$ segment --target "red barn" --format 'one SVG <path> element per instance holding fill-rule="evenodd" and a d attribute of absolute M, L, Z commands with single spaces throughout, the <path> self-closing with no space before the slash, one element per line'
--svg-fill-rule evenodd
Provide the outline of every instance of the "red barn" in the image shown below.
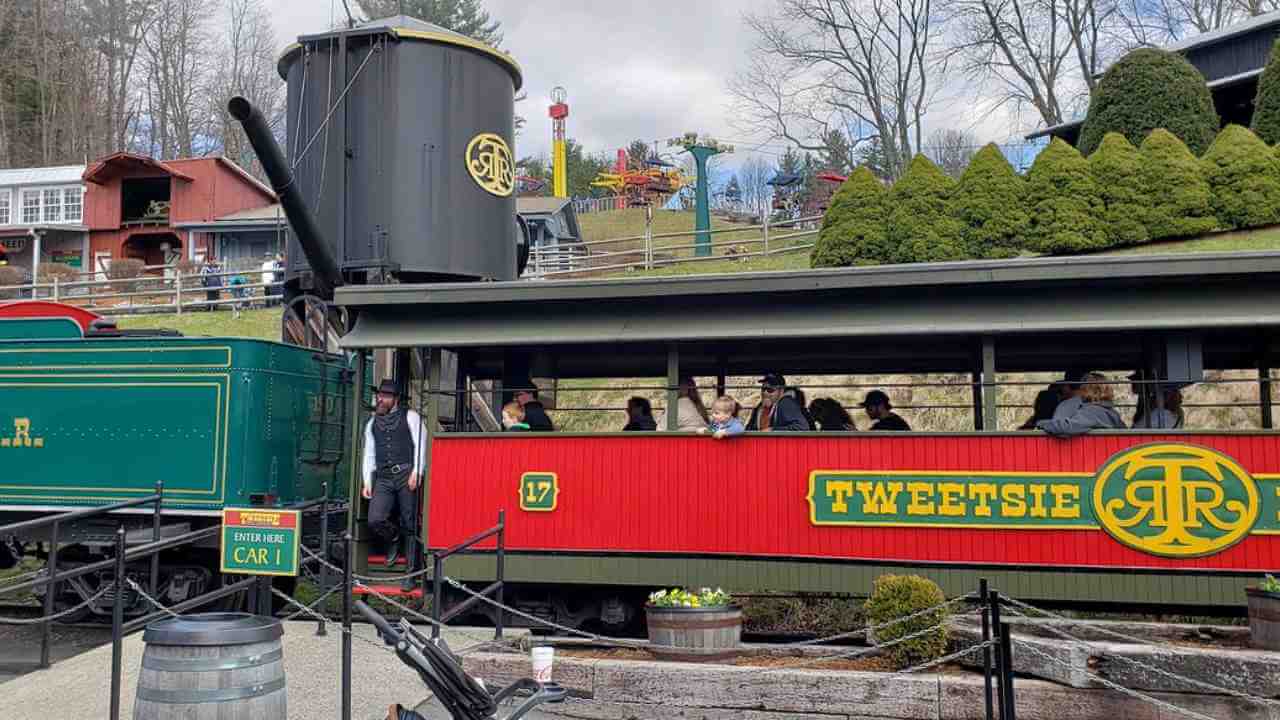
<path fill-rule="evenodd" d="M 116 153 L 94 163 L 86 171 L 85 223 L 90 230 L 90 249 L 95 270 L 104 270 L 115 258 L 137 258 L 149 265 L 169 264 L 180 258 L 199 259 L 208 249 L 208 239 L 203 234 L 177 227 L 184 223 L 206 222 L 231 213 L 266 206 L 276 201 L 271 189 L 223 157 L 178 159 L 163 161 L 131 153 Z"/>

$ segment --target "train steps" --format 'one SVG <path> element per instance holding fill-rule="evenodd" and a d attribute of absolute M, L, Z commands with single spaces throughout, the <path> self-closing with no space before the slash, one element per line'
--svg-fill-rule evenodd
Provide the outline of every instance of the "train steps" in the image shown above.
<path fill-rule="evenodd" d="M 422 599 L 425 595 L 420 583 L 411 592 L 407 592 L 402 589 L 398 580 L 380 584 L 370 582 L 365 585 L 356 585 L 353 589 L 353 593 L 359 595 L 370 595 L 376 593 L 392 597 L 405 597 L 415 599 Z M 380 575 L 399 576 L 407 573 L 407 560 L 402 556 L 390 569 L 385 565 L 386 559 L 385 555 L 379 554 L 372 554 L 367 557 L 367 572 L 369 576 L 375 578 Z"/>

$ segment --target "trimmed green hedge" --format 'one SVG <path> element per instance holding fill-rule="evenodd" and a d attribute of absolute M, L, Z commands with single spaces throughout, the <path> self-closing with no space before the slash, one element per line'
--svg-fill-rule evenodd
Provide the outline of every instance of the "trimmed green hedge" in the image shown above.
<path fill-rule="evenodd" d="M 953 216 L 949 200 L 956 183 L 923 154 L 917 154 L 912 160 L 903 176 L 895 183 L 889 194 L 889 212 L 887 222 L 888 240 L 893 249 L 893 261 L 901 263 L 946 261 L 966 259 L 961 223 Z"/>
<path fill-rule="evenodd" d="M 1061 139 L 1054 138 L 1046 149 L 1037 156 L 1028 174 L 1027 205 L 1030 218 L 1026 235 L 1028 248 L 1042 253 L 1061 254 L 1104 248 L 1108 240 L 1105 224 L 1102 219 L 1104 208 L 1097 185 L 1089 171 L 1089 165 L 1080 153 Z"/>
<path fill-rule="evenodd" d="M 1203 154 L 1213 140 L 1218 128 L 1219 120 L 1203 76 L 1180 54 L 1145 47 L 1130 52 L 1108 69 L 1093 92 L 1087 116 L 1081 131 L 1078 149 L 1089 156 L 1099 145 L 1107 132 L 1118 132 L 1137 146 L 1155 128 L 1165 128 L 1183 140 L 1196 155 Z"/>
<path fill-rule="evenodd" d="M 1232 124 L 1223 129 L 1201 160 L 1212 195 L 1213 210 L 1219 222 L 1227 228 L 1246 228 L 1280 222 L 1280 163 L 1272 149 L 1247 128 Z"/>
<path fill-rule="evenodd" d="M 1026 181 L 1018 175 L 996 144 L 988 144 L 976 153 L 961 176 L 953 194 L 952 203 L 953 214 L 962 224 L 962 236 L 967 258 L 1003 258 L 1017 256 L 1021 249 L 1029 219 L 1026 207 Z"/>
<path fill-rule="evenodd" d="M 1157 128 L 1144 140 L 1139 150 L 1142 161 L 1140 168 L 1142 198 L 1147 204 L 1147 230 L 1151 240 L 1157 240 L 1202 234 L 1217 228 L 1218 220 L 1214 217 L 1210 189 L 1201 165 L 1182 141 L 1167 130 Z"/>
<path fill-rule="evenodd" d="M 886 233 L 885 203 L 888 191 L 866 166 L 858 168 L 850 175 L 833 196 L 810 259 L 811 267 L 834 267 L 885 263 L 892 260 Z"/>
<path fill-rule="evenodd" d="M 1117 133 L 1107 133 L 1098 149 L 1088 159 L 1089 170 L 1098 188 L 1104 209 L 1104 218 L 1109 246 L 1131 245 L 1147 242 L 1150 238 L 1147 219 L 1148 203 L 1142 188 L 1142 159 L 1138 150 L 1124 136 Z"/>
<path fill-rule="evenodd" d="M 1250 128 L 1267 144 L 1274 145 L 1280 143 L 1280 39 L 1273 46 L 1268 64 L 1259 79 L 1257 92 L 1254 101 L 1254 111 Z"/>

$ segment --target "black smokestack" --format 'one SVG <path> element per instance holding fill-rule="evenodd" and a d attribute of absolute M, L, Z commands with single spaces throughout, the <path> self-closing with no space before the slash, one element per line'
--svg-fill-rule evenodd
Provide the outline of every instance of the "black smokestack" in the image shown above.
<path fill-rule="evenodd" d="M 273 137 L 261 112 L 242 96 L 235 96 L 228 102 L 228 110 L 232 117 L 240 122 L 280 201 L 283 210 L 315 275 L 317 296 L 332 300 L 334 288 L 344 285 L 342 275 L 310 211 L 307 207 L 294 181 L 294 176 Z"/>

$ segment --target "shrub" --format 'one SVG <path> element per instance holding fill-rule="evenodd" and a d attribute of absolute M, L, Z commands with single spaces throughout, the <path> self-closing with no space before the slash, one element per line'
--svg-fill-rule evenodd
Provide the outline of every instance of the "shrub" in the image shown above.
<path fill-rule="evenodd" d="M 1139 145 L 1154 128 L 1163 127 L 1182 139 L 1195 154 L 1202 154 L 1212 141 L 1220 123 L 1203 76 L 1180 54 L 1144 47 L 1130 52 L 1108 69 L 1093 92 L 1079 142 L 1079 150 L 1087 155 L 1095 151 L 1107 132 L 1119 132 L 1135 145 Z"/>
<path fill-rule="evenodd" d="M 891 261 L 886 238 L 885 215 L 885 202 L 887 193 L 883 185 L 867 167 L 858 167 L 846 180 L 836 192 L 824 217 L 821 231 L 811 255 L 811 267 L 826 267 L 875 264 Z"/>
<path fill-rule="evenodd" d="M 1036 158 L 1028 174 L 1027 185 L 1027 204 L 1030 220 L 1027 231 L 1027 243 L 1030 248 L 1043 253 L 1060 254 L 1103 248 L 1107 243 L 1105 225 L 1101 219 L 1103 208 L 1097 186 L 1089 172 L 1088 163 L 1077 150 L 1056 137 Z"/>
<path fill-rule="evenodd" d="M 1089 170 L 1098 188 L 1104 211 L 1103 217 L 1109 244 L 1113 246 L 1144 243 L 1150 239 L 1146 217 L 1148 204 L 1142 190 L 1142 158 L 1139 152 L 1124 136 L 1117 133 L 1107 133 L 1098 149 L 1088 159 Z"/>
<path fill-rule="evenodd" d="M 1274 145 L 1280 143 L 1280 39 L 1273 46 L 1268 64 L 1259 79 L 1257 93 L 1254 100 L 1254 111 L 1250 128 L 1267 144 Z"/>
<path fill-rule="evenodd" d="M 1280 162 L 1270 148 L 1248 129 L 1238 125 L 1228 125 L 1216 138 L 1201 162 L 1210 188 L 1214 213 L 1221 225 L 1232 228 L 1244 228 L 1280 222 Z"/>
<path fill-rule="evenodd" d="M 875 580 L 872 594 L 866 605 L 868 623 L 878 627 L 899 618 L 942 604 L 946 599 L 937 584 L 925 578 L 913 575 L 882 575 Z M 939 609 L 905 621 L 893 623 L 878 629 L 874 633 L 877 642 L 884 643 L 937 626 L 935 630 L 893 646 L 888 650 L 889 656 L 899 668 L 935 659 L 945 652 L 948 642 L 948 632 L 945 624 L 949 612 L 945 609 Z"/>
<path fill-rule="evenodd" d="M 1002 258 L 1016 256 L 1021 248 L 1029 219 L 1026 208 L 1026 181 L 1016 173 L 996 144 L 988 144 L 976 153 L 963 173 L 953 194 L 952 205 L 953 216 L 962 223 L 962 236 L 967 256 L 972 257 Z"/>
<path fill-rule="evenodd" d="M 140 281 L 135 280 L 143 275 L 144 261 L 134 258 L 122 258 L 113 260 L 105 273 L 108 279 L 112 280 L 125 281 L 112 283 L 113 292 L 122 293 L 133 292 L 139 290 Z"/>
<path fill-rule="evenodd" d="M 889 192 L 887 226 L 888 241 L 893 253 L 893 261 L 902 263 L 959 260 L 967 257 L 962 236 L 962 225 L 951 213 L 950 198 L 956 183 L 923 154 L 917 154 Z"/>
<path fill-rule="evenodd" d="M 57 263 L 45 263 L 40 265 L 39 270 L 40 279 L 41 283 L 51 283 L 56 279 L 61 283 L 74 281 L 79 279 L 79 271 L 65 264 Z"/>
<path fill-rule="evenodd" d="M 1157 129 L 1150 134 L 1140 147 L 1142 199 L 1147 203 L 1146 216 L 1147 231 L 1152 240 L 1201 234 L 1214 229 L 1219 224 L 1213 213 L 1210 189 L 1201 165 L 1182 141 L 1167 130 Z"/>

